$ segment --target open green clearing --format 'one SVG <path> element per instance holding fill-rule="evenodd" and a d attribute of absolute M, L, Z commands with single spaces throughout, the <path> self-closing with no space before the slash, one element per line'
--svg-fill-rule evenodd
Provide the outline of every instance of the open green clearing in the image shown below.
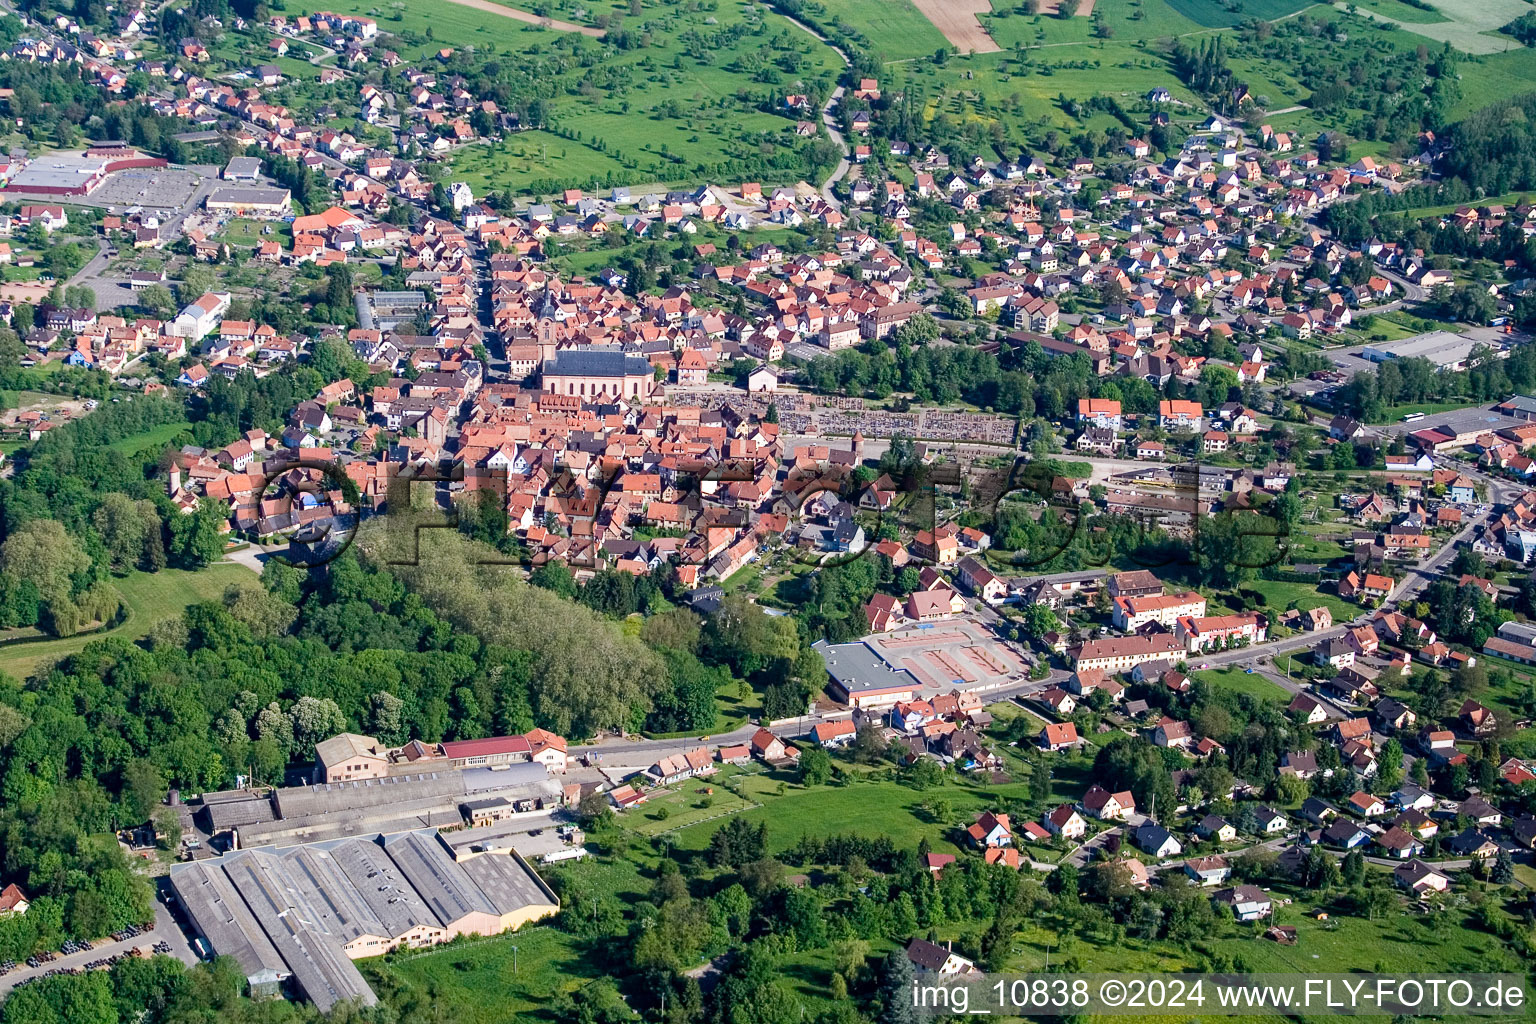
<path fill-rule="evenodd" d="M 749 822 L 767 822 L 770 852 L 778 854 L 791 847 L 803 836 L 840 832 L 889 836 L 898 847 L 913 847 L 925 835 L 932 838 L 992 804 L 1000 787 L 946 786 L 941 793 L 922 793 L 892 781 L 868 781 L 804 790 L 789 780 L 791 774 L 777 772 L 748 778 L 739 787 L 743 795 L 761 802 L 762 806 L 741 812 Z M 720 822 L 707 822 L 674 832 L 679 850 L 703 850 Z M 935 822 L 918 806 L 941 795 L 951 805 L 953 821 Z M 955 852 L 947 839 L 935 843 L 935 850 Z M 778 796 L 778 783 L 786 782 L 786 794 Z"/>
<path fill-rule="evenodd" d="M 91 642 L 110 637 L 134 640 L 146 635 L 155 624 L 164 619 L 178 617 L 191 605 L 220 597 L 231 583 L 254 578 L 253 572 L 243 565 L 220 563 L 195 571 L 168 568 L 155 573 L 136 572 L 112 582 L 124 601 L 127 616 L 117 626 L 105 631 L 64 638 L 0 644 L 0 672 L 19 678 L 26 678 L 41 664 L 77 653 Z"/>
<path fill-rule="evenodd" d="M 380 958 L 361 965 L 366 974 L 384 990 L 405 990 L 432 1007 L 433 1019 L 464 1024 L 496 1024 L 515 1019 L 546 1018 L 556 1000 L 603 973 L 581 950 L 582 940 L 546 925 L 528 926 L 512 934 L 429 950 L 401 958 Z M 517 947 L 515 971 L 513 945 Z"/>
<path fill-rule="evenodd" d="M 152 454 L 169 444 L 180 434 L 191 429 L 191 423 L 185 420 L 163 425 L 150 430 L 117 439 L 107 446 L 110 450 L 130 455 L 145 451 Z"/>
<path fill-rule="evenodd" d="M 1259 580 L 1243 584 L 1248 588 L 1263 594 L 1269 606 L 1278 611 L 1294 606 L 1304 611 L 1317 607 L 1327 607 L 1337 623 L 1351 621 L 1364 610 L 1345 601 L 1334 594 L 1324 593 L 1312 584 L 1283 581 Z"/>
<path fill-rule="evenodd" d="M 230 220 L 219 237 L 233 248 L 255 249 L 264 241 L 277 241 L 285 250 L 292 247 L 292 225 L 282 222 L 262 221 L 240 218 Z"/>
<path fill-rule="evenodd" d="M 1223 28 L 1232 27 L 1251 19 L 1274 20 L 1290 16 L 1313 5 L 1313 0 L 1247 0 L 1243 4 L 1228 5 L 1216 0 L 1164 0 L 1168 5 L 1184 16 L 1207 28 Z"/>
<path fill-rule="evenodd" d="M 1390 18 L 1396 21 L 1413 24 L 1429 24 L 1449 20 L 1439 11 L 1427 11 L 1400 0 L 1352 0 L 1347 6 L 1351 6 Z"/>
<path fill-rule="evenodd" d="M 1460 68 L 1461 99 L 1449 115 L 1454 118 L 1460 118 L 1488 104 L 1491 98 L 1514 96 L 1529 91 L 1536 80 L 1536 48 L 1516 45 L 1506 50 L 1465 61 Z M 1514 42 L 1504 35 L 1503 39 Z"/>
<path fill-rule="evenodd" d="M 928 56 L 948 45 L 941 33 L 909 0 L 823 0 L 830 17 L 855 30 L 869 42 L 871 52 L 884 61 Z"/>
<path fill-rule="evenodd" d="M 454 179 L 466 181 L 478 196 L 492 190 L 521 189 L 532 181 L 565 175 L 577 180 L 627 173 L 617 160 L 584 144 L 539 130 L 514 133 L 496 144 L 477 144 L 464 147 L 454 154 L 451 161 Z"/>
<path fill-rule="evenodd" d="M 13 409 L 24 411 L 40 409 L 44 410 L 58 408 L 65 400 L 61 396 L 44 392 L 29 390 L 0 390 L 0 409 L 8 410 Z"/>
<path fill-rule="evenodd" d="M 752 802 L 729 789 L 725 784 L 737 769 L 727 765 L 727 770 L 710 777 L 689 779 L 654 791 L 645 803 L 624 813 L 619 820 L 625 828 L 644 836 L 652 836 L 748 809 L 753 806 Z"/>
<path fill-rule="evenodd" d="M 1260 698 L 1274 700 L 1288 700 L 1289 694 L 1276 684 L 1258 673 L 1248 674 L 1240 667 L 1227 668 L 1192 672 L 1192 678 L 1205 682 L 1221 690 L 1236 693 L 1246 693 Z"/>

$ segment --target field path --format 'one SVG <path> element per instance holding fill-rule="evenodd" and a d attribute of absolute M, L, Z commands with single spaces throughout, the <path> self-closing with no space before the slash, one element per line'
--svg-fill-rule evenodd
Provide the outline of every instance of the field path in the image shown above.
<path fill-rule="evenodd" d="M 577 32 L 595 38 L 601 38 L 604 34 L 602 30 L 553 19 L 542 18 L 534 14 L 485 0 L 447 0 L 447 2 L 488 13 L 496 14 L 535 25 L 561 31 Z"/>

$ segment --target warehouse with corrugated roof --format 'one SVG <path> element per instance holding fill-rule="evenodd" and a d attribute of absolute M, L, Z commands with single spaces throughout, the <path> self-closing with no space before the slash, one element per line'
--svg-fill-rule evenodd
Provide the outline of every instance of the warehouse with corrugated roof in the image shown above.
<path fill-rule="evenodd" d="M 241 965 L 254 994 L 287 993 L 310 1000 L 324 1012 L 346 999 L 372 1005 L 376 998 L 351 960 L 383 954 L 399 946 L 421 947 L 469 934 L 496 935 L 558 912 L 559 898 L 515 851 L 477 853 L 456 851 L 434 829 L 277 848 L 235 851 L 214 859 L 173 867 L 169 883 L 186 925 L 207 944 L 209 955 L 229 955 Z"/>

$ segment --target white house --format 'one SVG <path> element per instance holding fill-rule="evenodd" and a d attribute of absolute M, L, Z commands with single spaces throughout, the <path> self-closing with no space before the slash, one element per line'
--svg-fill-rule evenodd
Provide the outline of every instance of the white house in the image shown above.
<path fill-rule="evenodd" d="M 168 333 L 195 341 L 200 341 L 218 326 L 229 307 L 231 298 L 229 293 L 207 293 L 185 307 L 170 324 Z"/>

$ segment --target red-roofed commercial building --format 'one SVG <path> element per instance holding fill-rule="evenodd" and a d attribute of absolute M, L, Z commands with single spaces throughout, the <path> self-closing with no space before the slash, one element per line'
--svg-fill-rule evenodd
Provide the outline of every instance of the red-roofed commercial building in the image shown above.
<path fill-rule="evenodd" d="M 517 735 L 468 740 L 448 741 L 441 744 L 442 751 L 453 767 L 460 768 L 509 764 L 530 761 L 532 757 L 532 744 L 526 736 Z"/>

